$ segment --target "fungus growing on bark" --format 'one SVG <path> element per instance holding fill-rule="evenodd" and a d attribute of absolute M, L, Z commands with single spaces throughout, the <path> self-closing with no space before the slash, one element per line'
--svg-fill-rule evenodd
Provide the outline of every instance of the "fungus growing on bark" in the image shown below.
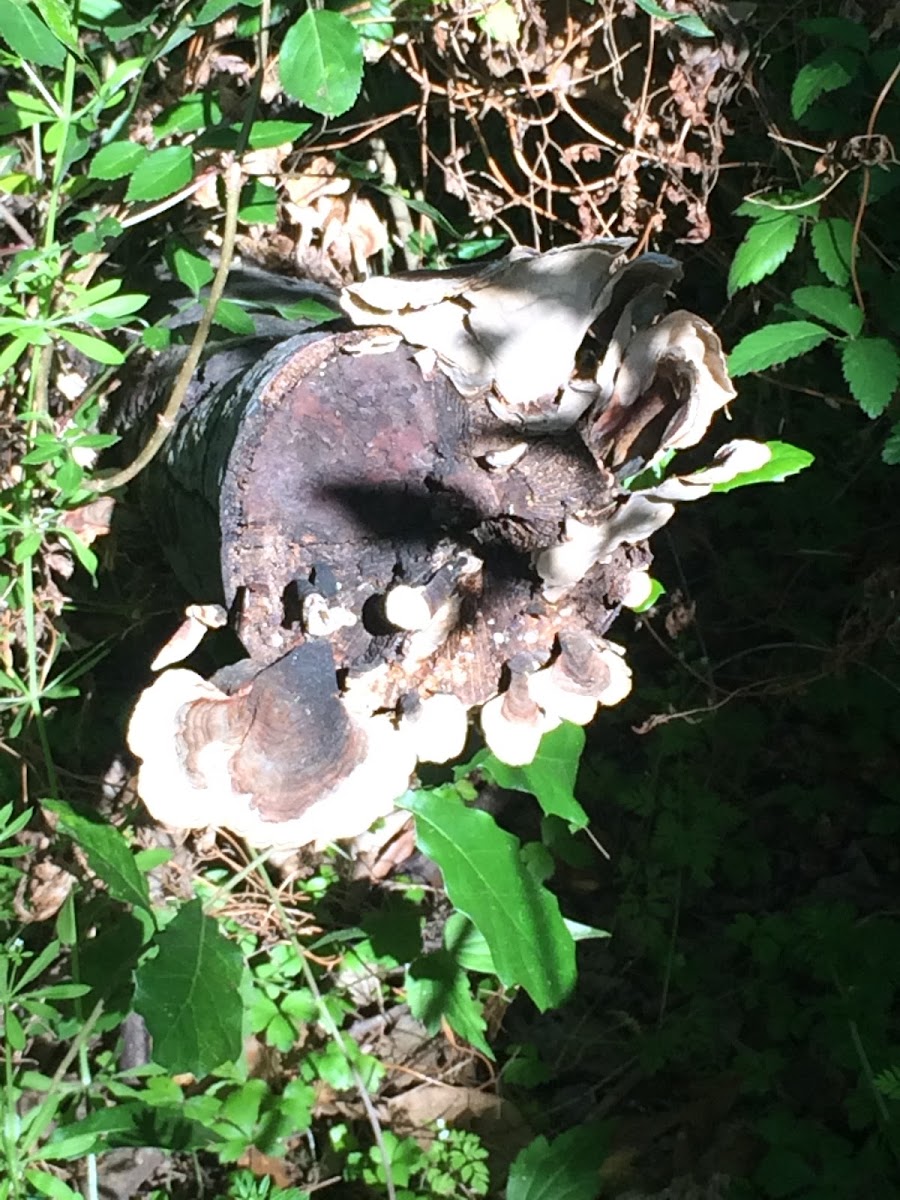
<path fill-rule="evenodd" d="M 353 835 L 388 810 L 406 788 L 417 761 L 447 761 L 462 751 L 469 716 L 479 710 L 484 738 L 497 757 L 516 765 L 532 761 L 543 734 L 563 720 L 587 723 L 598 705 L 617 703 L 631 688 L 625 657 L 606 635 L 622 604 L 649 594 L 647 541 L 683 500 L 697 498 L 769 453 L 751 443 L 730 443 L 709 467 L 631 492 L 622 483 L 667 449 L 694 445 L 733 393 L 718 338 L 705 321 L 684 312 L 663 316 L 664 296 L 680 272 L 677 263 L 658 254 L 624 258 L 630 242 L 612 240 L 540 253 L 520 251 L 487 266 L 370 280 L 345 289 L 341 305 L 355 323 L 382 329 L 308 333 L 273 345 L 237 344 L 216 354 L 196 380 L 172 437 L 138 486 L 189 587 L 204 595 L 219 583 L 235 632 L 247 651 L 236 687 L 205 682 L 190 672 L 168 671 L 142 695 L 131 721 L 130 746 L 143 761 L 137 786 L 149 809 L 167 824 L 226 826 L 257 844 L 296 844 Z M 423 349 L 440 370 L 423 365 Z M 185 541 L 172 547 L 172 527 Z"/>

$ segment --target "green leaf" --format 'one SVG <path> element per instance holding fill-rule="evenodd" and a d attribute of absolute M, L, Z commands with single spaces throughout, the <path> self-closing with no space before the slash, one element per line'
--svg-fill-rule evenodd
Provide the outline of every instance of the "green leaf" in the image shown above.
<path fill-rule="evenodd" d="M 263 183 L 257 179 L 253 179 L 245 185 L 241 192 L 239 215 L 240 220 L 245 223 L 264 224 L 273 225 L 277 223 L 278 202 L 276 188 Z"/>
<path fill-rule="evenodd" d="M 844 342 L 842 349 L 842 361 L 843 373 L 851 392 L 866 415 L 873 419 L 882 414 L 889 404 L 900 381 L 900 354 L 891 342 L 883 338 L 858 338 Z"/>
<path fill-rule="evenodd" d="M 274 305 L 277 312 L 286 320 L 302 320 L 320 323 L 330 322 L 339 318 L 341 313 L 318 301 L 309 299 L 283 305 Z"/>
<path fill-rule="evenodd" d="M 92 335 L 66 328 L 59 328 L 58 335 L 92 360 L 107 365 L 121 365 L 125 360 L 124 354 L 112 345 Z"/>
<path fill-rule="evenodd" d="M 88 175 L 92 178 L 104 180 L 115 180 L 131 174 L 136 168 L 150 153 L 147 147 L 129 142 L 110 142 L 99 150 L 93 157 L 88 168 Z"/>
<path fill-rule="evenodd" d="M 893 427 L 885 442 L 882 452 L 882 460 L 888 465 L 896 465 L 900 464 L 900 421 L 893 426 Z"/>
<path fill-rule="evenodd" d="M 328 10 L 308 10 L 289 30 L 283 41 L 279 61 L 281 83 L 286 93 L 315 112 L 327 116 L 339 116 L 351 108 L 360 91 L 363 69 L 363 54 L 358 32 L 349 20 L 342 14 Z"/>
<path fill-rule="evenodd" d="M 503 763 L 489 752 L 476 757 L 471 765 L 484 773 L 498 786 L 511 790 L 525 792 L 535 796 L 546 815 L 555 815 L 567 821 L 575 828 L 585 828 L 589 822 L 588 816 L 574 795 L 574 787 L 585 740 L 583 727 L 564 722 L 556 729 L 544 735 L 534 760 L 526 766 L 513 767 Z"/>
<path fill-rule="evenodd" d="M 75 531 L 65 526 L 57 526 L 54 531 L 68 542 L 76 558 L 80 564 L 89 575 L 95 576 L 99 565 L 96 553 L 79 537 Z M 56 478 L 58 482 L 61 472 L 58 472 Z"/>
<path fill-rule="evenodd" d="M 809 286 L 796 289 L 792 294 L 793 303 L 818 319 L 833 325 L 853 338 L 862 330 L 864 314 L 853 301 L 848 293 L 841 288 L 821 286 Z"/>
<path fill-rule="evenodd" d="M 18 564 L 22 563 L 31 558 L 37 551 L 43 539 L 42 531 L 33 529 L 23 535 L 17 543 L 13 552 L 13 561 Z"/>
<path fill-rule="evenodd" d="M 536 882 L 521 860 L 519 839 L 499 828 L 488 813 L 465 807 L 453 785 L 426 791 L 407 794 L 401 805 L 415 814 L 418 845 L 441 868 L 450 902 L 473 921 L 488 943 L 498 976 L 507 986 L 522 985 L 542 1011 L 561 1003 L 571 991 L 576 977 L 574 943 L 560 915 L 557 898 Z"/>
<path fill-rule="evenodd" d="M 444 929 L 444 947 L 460 967 L 466 970 L 493 975 L 497 974 L 493 959 L 486 940 L 465 915 L 456 911 L 449 916 Z M 564 917 L 564 924 L 575 941 L 609 938 L 611 933 Z"/>
<path fill-rule="evenodd" d="M 0 0 L 0 36 L 15 54 L 28 62 L 49 67 L 61 67 L 66 58 L 66 49 L 33 10 L 22 0 Z"/>
<path fill-rule="evenodd" d="M 214 323 L 238 335 L 254 335 L 256 328 L 252 316 L 240 305 L 234 301 L 227 299 L 221 299 L 218 304 L 214 316 Z"/>
<path fill-rule="evenodd" d="M 175 104 L 167 109 L 153 121 L 153 130 L 156 138 L 160 140 L 174 135 L 196 132 L 218 124 L 222 118 L 221 109 L 209 92 L 187 94 Z"/>
<path fill-rule="evenodd" d="M 834 284 L 840 287 L 844 286 L 850 281 L 853 238 L 853 227 L 850 221 L 844 218 L 828 218 L 817 221 L 811 228 L 811 243 L 818 266 L 824 275 Z"/>
<path fill-rule="evenodd" d="M 78 41 L 78 31 L 72 17 L 72 6 L 69 0 L 35 0 L 36 6 L 41 16 L 55 37 L 77 56 L 82 57 Z"/>
<path fill-rule="evenodd" d="M 238 0 L 207 0 L 192 21 L 193 25 L 198 26 L 212 22 L 236 6 Z"/>
<path fill-rule="evenodd" d="M 775 271 L 784 261 L 796 243 L 802 223 L 800 216 L 793 212 L 770 212 L 754 221 L 737 249 L 729 271 L 728 282 L 728 296 L 743 288 L 760 281 Z"/>
<path fill-rule="evenodd" d="M 61 1178 L 36 1168 L 28 1168 L 25 1173 L 26 1180 L 40 1195 L 49 1197 L 53 1200 L 82 1200 L 82 1193 L 73 1191 Z"/>
<path fill-rule="evenodd" d="M 841 17 L 817 17 L 800 21 L 801 28 L 810 33 L 836 45 L 848 46 L 864 54 L 869 50 L 869 35 L 864 26 L 853 20 Z"/>
<path fill-rule="evenodd" d="M 821 326 L 805 321 L 792 321 L 766 326 L 745 336 L 732 351 L 728 359 L 728 370 L 733 377 L 767 369 L 803 355 L 834 335 Z"/>
<path fill-rule="evenodd" d="M 822 94 L 836 90 L 844 86 L 855 77 L 861 62 L 859 55 L 848 49 L 834 48 L 826 51 L 811 62 L 804 65 L 797 74 L 791 92 L 791 110 L 795 119 L 800 119 Z"/>
<path fill-rule="evenodd" d="M 150 152 L 138 165 L 132 175 L 125 198 L 130 201 L 151 201 L 168 197 L 189 184 L 193 176 L 193 155 L 190 147 L 177 145 Z"/>
<path fill-rule="evenodd" d="M 636 0 L 637 5 L 649 15 L 665 22 L 672 23 L 679 29 L 693 37 L 702 38 L 714 37 L 714 32 L 695 14 L 687 13 L 671 12 L 663 8 L 653 0 Z"/>
<path fill-rule="evenodd" d="M 712 493 L 725 493 L 737 488 L 752 484 L 770 482 L 779 482 L 805 469 L 814 461 L 814 457 L 810 452 L 790 444 L 777 441 L 766 442 L 772 455 L 768 462 L 756 470 L 745 472 L 726 482 L 713 485 Z"/>
<path fill-rule="evenodd" d="M 543 1136 L 538 1137 L 517 1156 L 510 1169 L 505 1200 L 596 1200 L 601 1188 L 599 1172 L 609 1152 L 609 1134 L 606 1126 L 598 1122 L 592 1122 L 569 1130 L 550 1142 Z"/>
<path fill-rule="evenodd" d="M 134 856 L 122 833 L 114 826 L 82 815 L 65 802 L 56 800 L 46 800 L 43 806 L 57 816 L 59 827 L 84 851 L 91 869 L 103 880 L 113 898 L 150 911 L 150 900 L 147 882 L 134 860 Z"/>
<path fill-rule="evenodd" d="M 261 120 L 254 123 L 251 129 L 249 137 L 249 145 L 251 149 L 258 150 L 276 147 L 288 143 L 293 143 L 309 131 L 312 125 L 308 122 L 298 122 L 283 120 Z"/>
<path fill-rule="evenodd" d="M 170 258 L 171 264 L 179 280 L 187 286 L 196 297 L 202 288 L 211 282 L 215 273 L 213 266 L 205 256 L 184 245 L 179 245 L 172 250 Z"/>
<path fill-rule="evenodd" d="M 406 995 L 412 1015 L 424 1025 L 430 1035 L 438 1033 L 443 1018 L 452 1029 L 492 1061 L 495 1057 L 484 1037 L 486 1026 L 480 1005 L 473 997 L 467 976 L 447 951 L 440 951 L 423 955 L 413 961 L 406 973 Z"/>
<path fill-rule="evenodd" d="M 136 971 L 135 1009 L 144 1019 L 153 1040 L 153 1061 L 172 1073 L 189 1072 L 200 1078 L 224 1063 L 237 1061 L 241 1056 L 243 1005 L 240 989 L 244 967 L 242 952 L 221 933 L 216 921 L 204 914 L 199 899 L 186 903 L 158 938 L 159 955 L 142 963 Z"/>

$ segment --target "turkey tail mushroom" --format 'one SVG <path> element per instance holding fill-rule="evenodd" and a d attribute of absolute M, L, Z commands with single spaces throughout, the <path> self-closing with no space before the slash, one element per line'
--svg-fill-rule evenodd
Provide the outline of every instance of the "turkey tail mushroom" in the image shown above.
<path fill-rule="evenodd" d="M 300 845 L 354 836 L 391 810 L 394 800 L 404 792 L 415 764 L 415 748 L 409 736 L 386 716 L 352 717 L 338 694 L 332 653 L 326 642 L 306 642 L 261 672 L 248 684 L 229 697 L 188 670 L 167 671 L 140 697 L 129 726 L 129 746 L 142 763 L 138 778 L 138 792 L 152 815 L 164 824 L 182 828 L 205 826 L 227 827 L 255 845 Z"/>

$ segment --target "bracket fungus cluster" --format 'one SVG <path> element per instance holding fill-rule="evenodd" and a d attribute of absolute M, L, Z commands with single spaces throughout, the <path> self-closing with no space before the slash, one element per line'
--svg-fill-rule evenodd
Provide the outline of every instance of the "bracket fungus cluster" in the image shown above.
<path fill-rule="evenodd" d="M 624 652 L 605 636 L 623 604 L 638 604 L 649 592 L 647 540 L 684 501 L 707 494 L 714 484 L 761 463 L 769 451 L 752 443 L 729 443 L 708 468 L 632 491 L 625 484 L 666 451 L 697 445 L 715 414 L 734 396 L 718 337 L 704 320 L 685 312 L 664 313 L 665 296 L 680 274 L 676 261 L 653 253 L 627 259 L 628 241 L 606 240 L 539 253 L 520 250 L 492 265 L 373 279 L 345 288 L 340 303 L 350 322 L 342 331 L 306 333 L 280 343 L 220 351 L 198 376 L 159 465 L 143 480 L 145 502 L 199 600 L 222 601 L 248 656 L 208 681 L 180 667 L 167 670 L 141 695 L 130 724 L 129 745 L 141 761 L 138 790 L 151 813 L 169 826 L 225 826 L 258 845 L 299 845 L 355 835 L 390 810 L 420 761 L 445 762 L 461 753 L 475 711 L 488 747 L 511 765 L 532 761 L 542 734 L 564 721 L 589 723 L 599 705 L 617 704 L 632 687 Z"/>

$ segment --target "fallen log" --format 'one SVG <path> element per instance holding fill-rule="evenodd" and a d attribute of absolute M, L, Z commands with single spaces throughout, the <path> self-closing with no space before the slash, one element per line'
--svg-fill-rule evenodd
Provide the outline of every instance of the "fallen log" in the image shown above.
<path fill-rule="evenodd" d="M 675 502 L 710 490 L 701 475 L 666 481 L 660 488 L 629 491 L 623 481 L 666 451 L 697 444 L 715 411 L 734 396 L 717 336 L 703 320 L 681 311 L 663 316 L 664 294 L 680 272 L 675 261 L 651 254 L 626 262 L 627 243 L 602 241 L 537 255 L 520 251 L 489 267 L 370 280 L 346 289 L 341 304 L 357 328 L 303 334 L 277 344 L 248 343 L 210 356 L 160 457 L 140 482 L 142 499 L 196 599 L 209 601 L 216 587 L 249 657 L 210 683 L 182 669 L 168 670 L 141 696 L 130 723 L 129 745 L 142 762 L 138 790 L 156 818 L 174 826 L 225 825 L 257 844 L 296 844 L 353 835 L 390 810 L 420 760 L 446 762 L 462 752 L 470 711 L 479 708 L 486 742 L 507 763 L 530 762 L 543 733 L 565 720 L 587 724 L 599 704 L 616 703 L 631 687 L 625 655 L 605 637 L 622 605 L 646 594 L 649 535 L 672 516 Z M 727 474 L 737 453 L 728 447 L 716 470 Z"/>

